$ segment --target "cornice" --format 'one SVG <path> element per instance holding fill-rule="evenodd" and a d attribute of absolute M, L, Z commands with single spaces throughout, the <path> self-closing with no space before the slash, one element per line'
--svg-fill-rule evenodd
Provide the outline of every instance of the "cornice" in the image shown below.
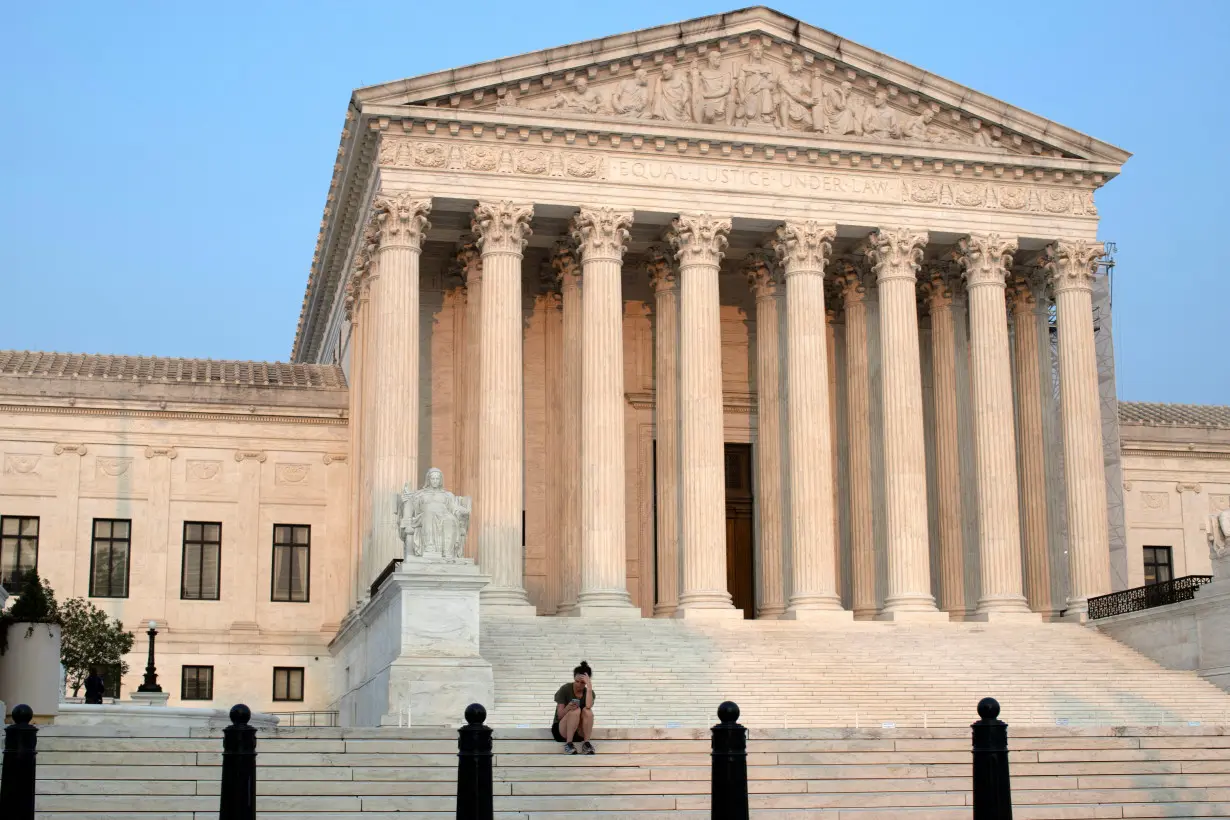
<path fill-rule="evenodd" d="M 322 333 L 318 329 L 310 340 L 304 336 L 310 326 L 322 326 L 326 319 L 332 296 L 346 264 L 350 247 L 359 226 L 355 223 L 362 211 L 362 199 L 369 179 L 376 169 L 372 160 L 377 140 L 366 130 L 358 127 L 358 109 L 352 105 L 347 111 L 309 272 L 309 276 L 290 358 L 295 363 L 315 361 Z"/>
<path fill-rule="evenodd" d="M 304 416 L 187 411 L 159 410 L 136 408 L 0 404 L 0 414 L 7 413 L 26 415 L 79 416 L 104 417 L 121 417 L 192 421 L 218 421 L 242 423 L 261 423 L 330 426 L 348 426 L 348 418 L 344 415 L 337 417 Z"/>

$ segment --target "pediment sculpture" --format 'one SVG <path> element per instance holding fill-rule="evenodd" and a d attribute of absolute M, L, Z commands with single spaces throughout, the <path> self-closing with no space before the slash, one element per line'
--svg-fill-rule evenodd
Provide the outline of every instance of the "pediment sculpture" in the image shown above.
<path fill-rule="evenodd" d="M 418 559 L 431 561 L 464 562 L 464 544 L 470 520 L 472 501 L 470 497 L 458 496 L 444 489 L 442 471 L 433 467 L 427 471 L 424 484 L 420 489 L 411 490 L 407 481 L 398 499 L 397 512 L 400 533 L 405 549 L 404 556 L 407 560 Z"/>
<path fill-rule="evenodd" d="M 801 55 L 793 52 L 786 63 L 770 58 L 763 44 L 754 41 L 746 54 L 729 56 L 714 48 L 686 64 L 667 60 L 654 68 L 637 67 L 631 77 L 599 83 L 591 73 L 578 73 L 566 88 L 520 97 L 514 89 L 506 91 L 496 107 L 568 114 L 796 132 L 891 141 L 968 145 L 1009 150 L 984 127 L 966 131 L 938 123 L 939 106 L 913 100 L 915 113 L 897 107 L 884 86 L 868 90 L 808 65 Z"/>

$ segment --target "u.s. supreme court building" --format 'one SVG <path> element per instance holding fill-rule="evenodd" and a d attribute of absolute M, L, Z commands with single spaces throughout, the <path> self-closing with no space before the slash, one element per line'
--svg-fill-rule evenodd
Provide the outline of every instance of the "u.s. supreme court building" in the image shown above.
<path fill-rule="evenodd" d="M 557 686 L 580 657 L 602 657 L 601 635 L 634 633 L 659 618 L 682 648 L 693 633 L 750 647 L 762 633 L 928 634 L 942 656 L 945 636 L 1009 628 L 1049 636 L 1059 654 L 1095 595 L 1209 570 L 1205 517 L 1230 505 L 1230 411 L 1115 403 L 1106 250 L 1098 238 L 1097 193 L 1120 173 L 1129 152 L 768 9 L 754 8 L 362 88 L 348 106 L 289 364 L 0 352 L 2 568 L 8 574 L 36 566 L 61 596 L 84 595 L 131 626 L 157 621 L 161 669 L 174 703 L 242 701 L 270 711 L 338 709 L 342 721 L 375 722 L 413 704 L 412 687 L 373 707 L 346 700 L 383 673 L 346 654 L 405 554 L 398 499 L 436 466 L 448 491 L 474 499 L 463 550 L 475 563 L 483 658 L 493 663 L 496 706 L 519 685 L 509 651 L 545 634 L 558 653 L 536 659 Z"/>

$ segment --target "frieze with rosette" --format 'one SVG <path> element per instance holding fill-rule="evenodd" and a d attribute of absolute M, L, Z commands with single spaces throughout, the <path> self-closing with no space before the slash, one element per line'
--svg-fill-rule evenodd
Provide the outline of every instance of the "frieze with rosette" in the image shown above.
<path fill-rule="evenodd" d="M 383 167 L 408 169 L 418 168 L 431 170 L 445 168 L 452 151 L 457 151 L 454 170 L 465 170 L 515 175 L 569 177 L 579 179 L 600 179 L 605 177 L 605 156 L 599 153 L 527 148 L 506 148 L 482 144 L 471 146 L 446 148 L 442 143 L 414 142 L 399 138 L 385 136 L 381 143 L 378 162 Z"/>
<path fill-rule="evenodd" d="M 499 163 L 500 153 L 497 149 L 485 146 L 477 146 L 467 149 L 464 153 L 466 167 L 471 170 L 484 171 L 495 171 Z"/>
<path fill-rule="evenodd" d="M 5 453 L 3 471 L 5 475 L 38 475 L 37 468 L 40 456 L 36 454 L 12 453 Z"/>
<path fill-rule="evenodd" d="M 1091 190 L 1054 188 L 1029 185 L 991 182 L 963 182 L 901 176 L 902 203 L 1001 211 L 1097 217 L 1098 213 Z"/>
<path fill-rule="evenodd" d="M 189 481 L 198 481 L 202 482 L 213 481 L 219 476 L 222 466 L 222 462 L 215 460 L 188 460 L 186 463 L 186 475 Z"/>
<path fill-rule="evenodd" d="M 869 173 L 863 170 L 831 169 L 797 154 L 792 161 L 788 152 L 774 153 L 772 161 L 758 160 L 755 164 L 671 158 L 656 146 L 652 153 L 590 151 L 550 147 L 514 147 L 497 143 L 457 146 L 385 134 L 381 140 L 378 163 L 385 168 L 413 170 L 462 170 L 484 174 L 621 182 L 649 185 L 662 184 L 750 191 L 767 190 L 784 194 L 819 195 L 927 206 L 1068 216 L 1098 217 L 1092 189 L 1078 187 L 1060 187 L 985 179 L 964 180 L 900 173 Z M 456 162 L 447 161 L 455 150 Z M 708 143 L 700 143 L 702 155 Z"/>
<path fill-rule="evenodd" d="M 422 167 L 441 168 L 445 166 L 447 159 L 447 152 L 444 145 L 426 143 L 413 144 L 413 151 L 406 151 L 405 155 L 413 157 L 413 163 Z"/>
<path fill-rule="evenodd" d="M 1142 502 L 1146 509 L 1159 511 L 1163 511 L 1169 509 L 1170 497 L 1168 493 L 1158 492 L 1143 492 L 1141 495 Z"/>
<path fill-rule="evenodd" d="M 96 467 L 98 478 L 117 478 L 127 473 L 132 465 L 132 458 L 124 457 L 115 457 L 99 456 L 96 460 Z"/>
<path fill-rule="evenodd" d="M 275 483 L 279 485 L 299 485 L 305 483 L 309 477 L 311 466 L 305 463 L 280 463 L 275 466 Z"/>

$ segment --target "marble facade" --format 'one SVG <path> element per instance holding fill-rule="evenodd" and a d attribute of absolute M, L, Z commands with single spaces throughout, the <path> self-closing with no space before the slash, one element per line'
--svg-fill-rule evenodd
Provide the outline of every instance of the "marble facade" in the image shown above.
<path fill-rule="evenodd" d="M 338 367 L 0 351 L 0 515 L 38 518 L 38 569 L 60 599 L 84 597 L 138 634 L 121 689 L 126 698 L 141 683 L 147 647 L 143 625 L 152 619 L 158 624 L 157 659 L 161 686 L 180 705 L 182 665 L 214 666 L 214 704 L 251 703 L 262 711 L 322 709 L 328 704 L 331 661 L 327 648 L 350 607 L 351 566 L 340 548 L 348 527 L 347 388 Z M 125 519 L 131 522 L 127 591 L 123 597 L 91 597 L 91 531 L 93 519 Z M 278 523 L 310 526 L 310 568 L 306 601 L 271 601 L 273 534 Z M 222 538 L 216 600 L 187 599 L 182 592 L 184 522 L 218 522 Z M 274 703 L 271 698 L 275 666 L 304 669 L 304 701 Z"/>
<path fill-rule="evenodd" d="M 754 511 L 754 615 L 820 621 L 1081 618 L 1088 597 L 1111 591 L 1103 433 L 1091 292 L 1104 276 L 1094 192 L 1119 173 L 1127 152 L 761 7 L 357 90 L 348 110 L 290 366 L 0 352 L 0 424 L 4 424 L 0 514 L 41 516 L 40 566 L 60 594 L 87 594 L 91 517 L 134 518 L 131 597 L 96 601 L 131 624 L 157 619 L 168 664 L 215 664 L 218 700 L 267 689 L 271 666 L 306 667 L 308 698 L 288 707 L 242 695 L 262 711 L 323 708 L 343 700 L 359 722 L 377 722 L 390 711 L 360 691 L 394 663 L 341 657 L 370 626 L 412 616 L 372 584 L 405 550 L 396 515 L 401 488 L 438 466 L 456 494 L 474 498 L 464 549 L 482 579 L 481 612 L 493 616 L 736 618 L 727 564 L 725 444 L 751 446 Z M 1163 486 L 1221 486 L 1143 448 L 1124 430 L 1129 565 L 1139 571 L 1140 521 L 1198 537 L 1180 489 L 1171 498 L 1180 524 L 1147 506 Z M 196 519 L 223 522 L 222 601 L 181 601 L 178 526 Z M 269 544 L 275 522 L 312 525 L 311 601 L 270 603 Z M 425 686 L 408 671 L 388 691 Z M 484 675 L 469 645 L 454 655 Z M 395 573 L 388 588 L 419 589 Z"/>
<path fill-rule="evenodd" d="M 1093 192 L 1117 173 L 1127 153 L 1011 108 L 992 114 L 990 100 L 954 86 L 918 87 L 904 65 L 870 52 L 837 55 L 826 35 L 766 9 L 751 9 L 684 33 L 604 39 L 601 53 L 565 49 L 472 67 L 463 78 L 432 75 L 360 90 L 348 120 L 329 210 L 295 348 L 296 360 L 340 360 L 354 388 L 353 435 L 376 453 L 357 457 L 351 544 L 356 602 L 391 557 L 385 500 L 402 479 L 380 467 L 386 418 L 396 418 L 404 471 L 427 460 L 460 477 L 460 491 L 474 496 L 475 555 L 492 580 L 483 605 L 509 613 L 734 617 L 727 577 L 723 443 L 750 441 L 756 461 L 756 609 L 760 617 L 910 619 L 1080 617 L 1087 597 L 1109 591 L 1105 479 L 1090 292 L 1102 257 Z M 1061 566 L 1047 510 L 1059 460 L 1063 460 L 1069 562 Z M 419 315 L 419 333 L 389 330 L 381 294 L 397 293 L 396 315 Z M 1051 303 L 1058 313 L 1059 362 L 1041 342 Z M 401 281 L 419 282 L 420 294 L 406 295 Z M 1045 417 L 1061 436 L 1043 436 Z"/>
<path fill-rule="evenodd" d="M 1173 576 L 1208 575 L 1212 572 L 1209 531 L 1214 519 L 1230 507 L 1230 408 L 1126 402 L 1119 407 L 1124 471 L 1123 489 L 1127 536 L 1129 577 L 1127 587 L 1145 584 L 1143 554 L 1145 546 L 1169 547 L 1171 551 Z"/>

